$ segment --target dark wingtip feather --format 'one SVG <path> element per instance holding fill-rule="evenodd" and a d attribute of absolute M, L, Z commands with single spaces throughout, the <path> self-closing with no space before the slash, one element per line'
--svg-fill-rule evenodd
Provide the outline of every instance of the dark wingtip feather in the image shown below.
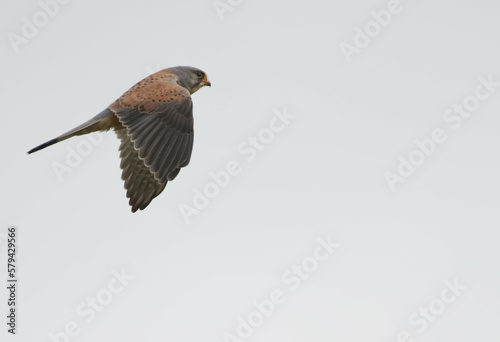
<path fill-rule="evenodd" d="M 55 138 L 40 145 L 34 148 L 27 152 L 29 154 L 31 154 L 42 149 L 43 149 L 56 143 L 59 141 L 58 138 Z"/>

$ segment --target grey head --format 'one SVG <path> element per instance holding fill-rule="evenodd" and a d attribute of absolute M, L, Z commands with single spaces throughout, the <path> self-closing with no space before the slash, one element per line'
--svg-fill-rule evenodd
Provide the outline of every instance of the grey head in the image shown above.
<path fill-rule="evenodd" d="M 188 66 L 178 66 L 176 67 L 169 68 L 170 71 L 178 76 L 178 83 L 185 88 L 192 94 L 193 94 L 203 86 L 207 86 L 211 87 L 211 84 L 205 72 L 197 68 Z"/>

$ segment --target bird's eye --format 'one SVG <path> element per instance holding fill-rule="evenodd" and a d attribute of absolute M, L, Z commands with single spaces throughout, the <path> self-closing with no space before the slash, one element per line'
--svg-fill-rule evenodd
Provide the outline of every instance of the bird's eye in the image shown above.
<path fill-rule="evenodd" d="M 204 76 L 205 75 L 201 72 L 197 72 L 196 75 L 198 78 L 203 78 Z"/>

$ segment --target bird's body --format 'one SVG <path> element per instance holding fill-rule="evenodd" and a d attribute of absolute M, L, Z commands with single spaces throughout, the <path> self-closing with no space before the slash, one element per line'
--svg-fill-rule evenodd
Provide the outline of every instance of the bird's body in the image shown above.
<path fill-rule="evenodd" d="M 182 168 L 189 164 L 193 144 L 193 108 L 191 95 L 202 87 L 211 85 L 205 73 L 198 69 L 190 67 L 176 67 L 162 70 L 145 78 L 134 86 L 99 114 L 78 127 L 27 152 L 32 153 L 74 136 L 100 131 L 114 130 L 121 141 L 120 152 L 122 175 L 133 212 L 146 208 L 153 199 L 162 192 L 168 182 L 174 179 Z"/>

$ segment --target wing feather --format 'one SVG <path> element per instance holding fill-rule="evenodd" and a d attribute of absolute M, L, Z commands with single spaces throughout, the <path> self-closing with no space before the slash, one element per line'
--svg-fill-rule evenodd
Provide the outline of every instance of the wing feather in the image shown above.
<path fill-rule="evenodd" d="M 133 143 L 127 133 L 127 129 L 123 129 L 115 132 L 121 141 L 120 148 L 121 166 L 123 170 L 122 173 L 122 178 L 125 182 L 125 187 L 127 190 L 127 197 L 132 208 L 132 212 L 146 208 L 149 203 L 164 190 L 167 182 L 159 183 L 149 169 L 138 156 L 138 152 L 135 148 Z"/>
<path fill-rule="evenodd" d="M 189 163 L 193 146 L 193 128 L 192 101 L 188 91 L 167 77 L 164 82 L 159 82 L 139 84 L 135 86 L 109 107 L 125 129 L 116 132 L 121 141 L 120 150 L 122 175 L 133 212 L 144 209 L 165 187 L 168 181 L 176 177 L 180 169 Z M 173 98 L 164 94 L 177 94 Z"/>

